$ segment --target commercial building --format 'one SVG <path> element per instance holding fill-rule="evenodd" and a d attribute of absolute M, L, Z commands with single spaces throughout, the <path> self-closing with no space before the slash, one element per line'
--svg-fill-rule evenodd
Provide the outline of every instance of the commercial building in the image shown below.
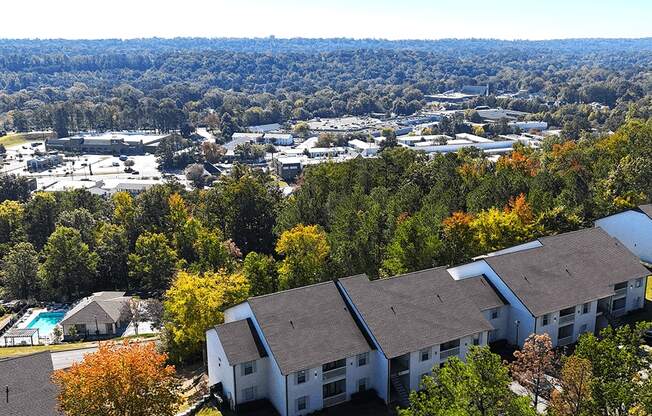
<path fill-rule="evenodd" d="M 278 176 L 285 180 L 293 180 L 301 173 L 302 167 L 302 163 L 301 158 L 297 157 L 279 157 L 273 160 L 273 165 Z"/>
<path fill-rule="evenodd" d="M 62 164 L 64 160 L 62 155 L 55 152 L 50 152 L 44 156 L 38 156 L 34 158 L 27 160 L 26 165 L 28 170 L 32 172 L 36 171 L 40 171 L 52 168 Z"/>
<path fill-rule="evenodd" d="M 150 153 L 155 152 L 160 141 L 170 135 L 149 134 L 126 132 L 109 132 L 100 134 L 84 134 L 62 138 L 50 138 L 46 139 L 45 144 L 46 150 L 51 151 L 86 154 L 105 154 L 120 155 L 124 154 L 128 155 Z"/>

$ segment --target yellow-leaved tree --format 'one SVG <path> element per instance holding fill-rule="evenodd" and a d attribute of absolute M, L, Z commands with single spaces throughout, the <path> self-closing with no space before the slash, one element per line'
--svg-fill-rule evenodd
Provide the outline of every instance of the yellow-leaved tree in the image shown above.
<path fill-rule="evenodd" d="M 279 285 L 281 289 L 286 289 L 298 287 L 320 282 L 324 277 L 326 266 L 326 262 L 330 249 L 325 232 L 319 227 L 315 225 L 307 225 L 300 224 L 288 230 L 283 232 L 277 242 L 276 247 L 276 252 L 284 257 L 279 267 Z"/>
<path fill-rule="evenodd" d="M 201 352 L 202 344 L 205 339 L 205 331 L 211 327 L 223 322 L 223 313 L 225 309 L 247 299 L 249 295 L 249 282 L 242 273 L 229 273 L 221 270 L 216 272 L 210 271 L 202 274 L 198 274 L 181 271 L 177 273 L 172 285 L 165 295 L 164 306 L 164 324 L 167 350 L 173 360 L 182 361 L 197 357 Z"/>

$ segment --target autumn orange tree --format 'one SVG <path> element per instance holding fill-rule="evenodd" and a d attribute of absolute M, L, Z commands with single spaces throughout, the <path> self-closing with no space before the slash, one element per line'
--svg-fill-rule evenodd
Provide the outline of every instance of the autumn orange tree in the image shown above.
<path fill-rule="evenodd" d="M 101 344 L 97 352 L 86 355 L 82 362 L 74 364 L 70 369 L 56 371 L 53 376 L 53 380 L 60 388 L 58 399 L 59 408 L 68 416 L 171 416 L 176 413 L 180 398 L 179 391 L 180 385 L 175 376 L 175 370 L 173 366 L 166 365 L 167 355 L 157 353 L 153 343 L 126 343 L 120 344 Z"/>
<path fill-rule="evenodd" d="M 522 349 L 514 352 L 515 361 L 511 365 L 512 376 L 533 393 L 534 397 L 534 407 L 536 408 L 540 394 L 544 385 L 546 373 L 553 369 L 555 356 L 552 350 L 552 344 L 549 334 L 531 334 L 526 340 Z"/>

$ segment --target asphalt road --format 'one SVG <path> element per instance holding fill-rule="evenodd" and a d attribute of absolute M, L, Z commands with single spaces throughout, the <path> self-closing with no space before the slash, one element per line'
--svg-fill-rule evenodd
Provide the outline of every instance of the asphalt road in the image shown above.
<path fill-rule="evenodd" d="M 75 350 L 55 352 L 51 353 L 54 370 L 63 369 L 71 367 L 73 363 L 82 361 L 84 355 L 90 353 L 97 351 L 97 347 L 88 348 Z"/>

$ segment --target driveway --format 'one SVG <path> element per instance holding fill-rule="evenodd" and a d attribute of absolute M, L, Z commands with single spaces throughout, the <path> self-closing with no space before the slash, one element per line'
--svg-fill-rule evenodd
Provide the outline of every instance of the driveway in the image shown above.
<path fill-rule="evenodd" d="M 63 369 L 71 367 L 75 362 L 81 362 L 85 354 L 91 353 L 97 351 L 97 346 L 89 348 L 74 350 L 55 352 L 51 353 L 52 362 L 53 364 L 54 370 Z"/>

